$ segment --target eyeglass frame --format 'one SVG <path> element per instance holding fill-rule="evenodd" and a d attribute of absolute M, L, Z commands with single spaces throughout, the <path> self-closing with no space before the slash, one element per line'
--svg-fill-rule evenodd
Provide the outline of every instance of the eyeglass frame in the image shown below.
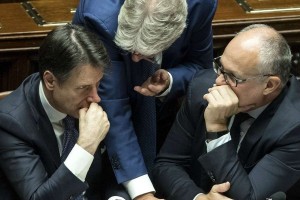
<path fill-rule="evenodd" d="M 213 68 L 215 73 L 219 76 L 222 74 L 226 83 L 231 86 L 236 87 L 237 87 L 238 84 L 244 83 L 249 80 L 258 78 L 262 77 L 277 76 L 274 74 L 264 74 L 251 77 L 250 77 L 243 79 L 238 78 L 234 75 L 232 73 L 228 73 L 224 71 L 224 68 L 220 60 L 222 56 L 219 56 L 213 59 Z M 234 85 L 230 84 L 230 81 L 229 83 L 228 79 L 235 83 Z"/>
<path fill-rule="evenodd" d="M 142 56 L 142 59 L 154 64 L 159 64 L 155 58 L 156 55 L 152 56 L 145 56 L 141 54 L 134 51 L 134 52 L 127 51 L 123 50 L 121 50 L 120 53 L 125 56 L 132 55 L 130 56 L 134 55 L 138 56 Z"/>
<path fill-rule="evenodd" d="M 141 59 L 143 59 L 154 64 L 158 64 L 155 58 L 156 55 L 152 56 L 145 56 L 141 54 L 134 51 L 134 52 L 131 53 L 131 55 L 135 55 L 141 57 Z"/>

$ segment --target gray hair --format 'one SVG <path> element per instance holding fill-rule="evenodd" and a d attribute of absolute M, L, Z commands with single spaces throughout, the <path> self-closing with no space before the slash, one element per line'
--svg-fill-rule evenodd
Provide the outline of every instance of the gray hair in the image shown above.
<path fill-rule="evenodd" d="M 286 84 L 288 80 L 290 75 L 290 71 L 292 67 L 291 58 L 292 60 L 292 54 L 289 46 L 287 42 L 284 37 L 273 28 L 267 25 L 263 24 L 253 24 L 241 30 L 240 33 L 243 32 L 258 28 L 260 32 L 266 33 L 262 38 L 259 54 L 260 59 L 259 70 L 261 74 L 271 74 L 278 75 L 282 82 L 282 87 Z"/>
<path fill-rule="evenodd" d="M 131 52 L 137 52 L 145 56 L 152 56 L 168 48 L 175 40 L 179 38 L 186 26 L 187 12 L 187 5 L 186 0 L 125 0 L 118 17 L 118 29 L 114 40 L 117 45 L 124 50 Z"/>

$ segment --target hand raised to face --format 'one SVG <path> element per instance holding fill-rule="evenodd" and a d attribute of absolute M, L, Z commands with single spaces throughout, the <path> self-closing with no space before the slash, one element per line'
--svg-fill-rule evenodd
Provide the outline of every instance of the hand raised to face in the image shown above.
<path fill-rule="evenodd" d="M 227 123 L 230 117 L 240 112 L 243 112 L 248 110 L 254 106 L 252 105 L 241 107 L 239 107 L 239 100 L 237 96 L 234 92 L 229 85 L 219 85 L 221 86 L 214 85 L 213 87 L 208 89 L 208 93 L 203 96 L 204 99 L 208 101 L 208 105 L 206 109 L 204 114 L 206 125 L 207 131 L 215 132 L 220 131 L 227 130 Z"/>
<path fill-rule="evenodd" d="M 101 106 L 100 106 L 96 103 L 91 103 L 89 108 L 84 108 L 80 109 L 79 114 L 79 137 L 77 142 L 80 146 L 93 155 L 101 141 L 104 139 L 109 129 L 110 125 L 105 110 L 104 112 Z"/>

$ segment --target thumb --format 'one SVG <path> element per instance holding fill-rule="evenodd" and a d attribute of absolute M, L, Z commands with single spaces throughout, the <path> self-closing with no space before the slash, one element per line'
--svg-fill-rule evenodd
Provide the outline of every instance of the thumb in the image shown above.
<path fill-rule="evenodd" d="M 214 185 L 212 188 L 212 192 L 221 193 L 223 193 L 229 190 L 230 186 L 230 183 L 229 182 L 225 182 L 225 183 Z"/>
<path fill-rule="evenodd" d="M 89 108 L 83 108 L 79 110 L 79 121 L 81 121 L 85 116 L 88 109 Z"/>

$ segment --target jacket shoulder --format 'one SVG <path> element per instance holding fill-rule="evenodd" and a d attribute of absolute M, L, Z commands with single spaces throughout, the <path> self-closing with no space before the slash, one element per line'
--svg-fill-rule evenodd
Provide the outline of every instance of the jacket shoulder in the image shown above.
<path fill-rule="evenodd" d="M 202 69 L 204 70 L 200 70 L 194 77 L 189 86 L 189 88 L 188 92 L 189 98 L 197 100 L 197 102 L 202 100 L 203 99 L 203 95 L 207 93 L 208 92 L 208 88 L 212 87 L 215 81 L 216 77 L 216 75 L 213 69 Z"/>

